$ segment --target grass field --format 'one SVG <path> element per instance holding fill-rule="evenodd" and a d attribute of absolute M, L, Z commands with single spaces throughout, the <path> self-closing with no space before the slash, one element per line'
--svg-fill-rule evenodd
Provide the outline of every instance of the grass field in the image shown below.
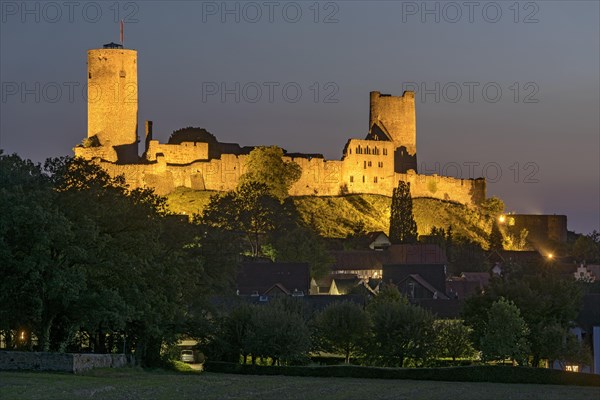
<path fill-rule="evenodd" d="M 439 399 L 482 400 L 486 399 L 495 400 L 505 399 L 584 400 L 600 399 L 600 388 L 545 385 L 421 381 L 339 378 L 318 378 L 236 375 L 205 373 L 150 372 L 136 369 L 96 370 L 83 375 L 31 372 L 0 372 L 0 400 L 89 399 L 239 399 L 389 399 L 430 400 Z"/>

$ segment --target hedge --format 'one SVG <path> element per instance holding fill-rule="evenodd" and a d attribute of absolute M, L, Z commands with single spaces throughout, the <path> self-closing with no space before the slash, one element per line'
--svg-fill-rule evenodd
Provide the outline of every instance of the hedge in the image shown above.
<path fill-rule="evenodd" d="M 384 379 L 401 379 L 447 381 L 478 382 L 547 384 L 587 386 L 600 386 L 600 375 L 581 373 L 568 372 L 550 369 L 506 366 L 471 366 L 436 368 L 385 368 L 348 365 L 326 366 L 257 366 L 213 361 L 209 361 L 204 364 L 204 370 L 208 372 L 254 375 L 276 375 L 309 377 L 342 377 Z"/>

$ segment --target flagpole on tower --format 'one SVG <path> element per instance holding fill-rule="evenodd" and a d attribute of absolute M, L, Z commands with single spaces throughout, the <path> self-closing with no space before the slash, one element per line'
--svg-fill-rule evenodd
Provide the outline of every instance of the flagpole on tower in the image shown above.
<path fill-rule="evenodd" d="M 122 19 L 120 22 L 120 41 L 122 46 L 124 46 L 124 22 Z"/>

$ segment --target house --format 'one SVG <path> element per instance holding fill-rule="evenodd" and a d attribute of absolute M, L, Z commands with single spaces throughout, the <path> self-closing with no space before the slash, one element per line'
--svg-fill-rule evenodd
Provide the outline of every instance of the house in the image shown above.
<path fill-rule="evenodd" d="M 464 299 L 483 291 L 485 287 L 489 284 L 490 278 L 490 273 L 486 272 L 464 272 L 457 276 L 452 276 L 447 279 L 446 284 L 446 293 L 448 297 L 456 299 Z"/>
<path fill-rule="evenodd" d="M 364 279 L 360 278 L 355 275 L 349 274 L 351 275 L 329 275 L 325 277 L 317 279 L 313 278 L 311 279 L 310 290 L 310 295 L 337 295 L 360 294 L 368 296 L 374 296 L 378 292 L 380 280 L 372 279 Z"/>
<path fill-rule="evenodd" d="M 573 274 L 576 280 L 585 282 L 592 283 L 600 279 L 600 265 L 590 265 L 580 264 L 576 271 Z"/>
<path fill-rule="evenodd" d="M 391 244 L 388 236 L 382 231 L 378 231 L 372 232 L 367 233 L 367 237 L 369 245 L 370 250 L 382 251 L 388 248 Z"/>
<path fill-rule="evenodd" d="M 288 263 L 266 262 L 248 262 L 243 263 L 236 279 L 237 294 L 242 295 L 265 296 L 292 295 L 297 296 L 308 294 L 310 285 L 309 266 L 307 263 Z"/>
<path fill-rule="evenodd" d="M 447 264 L 447 259 L 444 250 L 439 246 L 435 244 L 399 244 L 397 245 L 390 245 L 378 251 L 368 250 L 346 250 L 333 252 L 334 262 L 331 268 L 331 272 L 334 276 L 341 275 L 355 275 L 362 279 L 381 279 L 383 271 L 383 264 Z"/>
<path fill-rule="evenodd" d="M 434 299 L 447 300 L 446 289 L 446 266 L 443 264 L 392 264 L 383 266 L 383 277 L 382 279 L 385 284 L 392 284 L 397 286 L 401 293 L 405 294 L 410 299 Z"/>

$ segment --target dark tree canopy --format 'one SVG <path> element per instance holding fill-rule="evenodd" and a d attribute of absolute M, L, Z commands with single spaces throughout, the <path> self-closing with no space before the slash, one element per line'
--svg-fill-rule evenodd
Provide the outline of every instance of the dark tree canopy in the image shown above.
<path fill-rule="evenodd" d="M 410 194 L 410 183 L 400 181 L 397 188 L 394 189 L 393 194 L 391 207 L 390 226 L 389 236 L 391 243 L 396 244 L 413 243 L 417 243 L 417 225 L 414 219 L 413 210 L 412 198 Z"/>

